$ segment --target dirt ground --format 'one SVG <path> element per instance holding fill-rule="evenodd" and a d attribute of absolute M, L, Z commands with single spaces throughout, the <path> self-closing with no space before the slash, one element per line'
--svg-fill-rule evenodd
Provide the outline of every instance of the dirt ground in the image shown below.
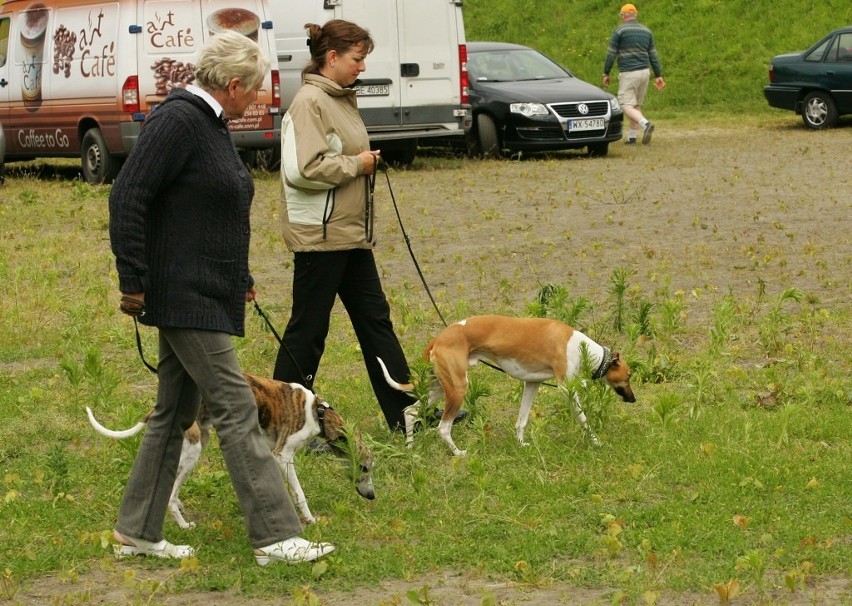
<path fill-rule="evenodd" d="M 695 323 L 728 291 L 755 297 L 761 281 L 773 298 L 786 287 L 797 287 L 825 307 L 849 308 L 852 252 L 849 241 L 852 182 L 849 158 L 852 122 L 827 132 L 810 132 L 790 115 L 789 120 L 730 128 L 678 128 L 659 123 L 651 146 L 612 144 L 609 157 L 590 159 L 576 152 L 476 162 L 457 162 L 450 156 L 427 151 L 437 162 L 418 163 L 410 170 L 390 172 L 391 183 L 419 263 L 449 321 L 463 314 L 505 312 L 523 313 L 525 305 L 544 283 L 566 285 L 573 296 L 584 295 L 596 301 L 608 300 L 609 279 L 614 267 L 636 270 L 631 280 L 646 292 L 686 292 Z M 406 592 L 430 585 L 432 605 L 479 605 L 490 594 L 499 605 L 610 604 L 613 589 L 580 589 L 568 586 L 527 587 L 480 577 L 469 571 L 448 570 L 427 579 L 392 580 L 353 592 L 319 594 L 322 605 L 359 606 L 408 603 Z M 106 604 L 133 603 L 198 605 L 283 604 L 292 597 L 253 601 L 228 592 L 177 594 L 155 591 L 145 595 L 122 584 L 123 572 L 134 568 L 139 578 L 162 580 L 176 572 L 172 567 L 160 571 L 128 563 L 93 567 L 91 572 L 42 578 L 19 591 L 12 604 Z M 425 297 L 395 219 L 383 177 L 376 188 L 381 220 L 381 240 L 376 252 L 387 291 L 409 291 L 412 298 Z M 851 604 L 850 578 L 823 578 L 803 592 L 769 594 L 765 604 Z M 259 183 L 254 231 L 262 238 L 264 226 L 276 230 L 278 182 Z M 284 288 L 290 277 L 281 275 L 279 261 L 255 259 L 254 270 L 258 283 Z M 662 593 L 656 604 L 719 604 L 711 590 L 685 594 Z M 733 603 L 755 603 L 744 598 Z"/>

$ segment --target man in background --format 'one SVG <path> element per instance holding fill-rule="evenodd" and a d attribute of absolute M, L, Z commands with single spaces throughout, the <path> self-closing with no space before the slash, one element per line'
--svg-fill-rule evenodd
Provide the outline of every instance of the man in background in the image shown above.
<path fill-rule="evenodd" d="M 620 16 L 623 22 L 615 28 L 610 38 L 603 73 L 603 84 L 608 87 L 610 83 L 610 72 L 617 58 L 619 74 L 618 100 L 630 123 L 630 129 L 626 143 L 635 145 L 640 128 L 642 132 L 642 144 L 649 144 L 655 125 L 643 115 L 641 110 L 649 83 L 651 68 L 654 72 L 656 89 L 662 90 L 665 86 L 660 62 L 651 30 L 637 21 L 638 12 L 634 4 L 626 4 L 621 7 Z"/>

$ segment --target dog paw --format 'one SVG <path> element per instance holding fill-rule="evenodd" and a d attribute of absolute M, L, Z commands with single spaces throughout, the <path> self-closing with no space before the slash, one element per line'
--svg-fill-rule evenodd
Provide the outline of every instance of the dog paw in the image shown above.
<path fill-rule="evenodd" d="M 521 447 L 529 447 L 530 445 L 530 443 L 525 441 L 521 441 L 520 444 Z"/>
<path fill-rule="evenodd" d="M 467 455 L 467 451 L 465 450 L 459 450 L 455 452 L 454 455 L 460 457 L 466 457 Z"/>

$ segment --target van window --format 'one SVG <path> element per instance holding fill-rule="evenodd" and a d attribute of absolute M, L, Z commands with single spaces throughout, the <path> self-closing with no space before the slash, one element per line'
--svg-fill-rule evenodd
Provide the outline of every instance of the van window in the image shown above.
<path fill-rule="evenodd" d="M 0 21 L 0 67 L 3 67 L 6 63 L 8 54 L 8 50 L 10 26 L 10 18 L 2 18 Z"/>

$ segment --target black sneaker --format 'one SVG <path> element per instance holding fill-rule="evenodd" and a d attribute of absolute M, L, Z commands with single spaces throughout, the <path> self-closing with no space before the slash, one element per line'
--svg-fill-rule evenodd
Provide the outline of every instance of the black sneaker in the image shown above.
<path fill-rule="evenodd" d="M 637 143 L 637 140 L 634 138 L 629 138 L 625 140 L 625 144 L 628 145 L 633 145 Z"/>
<path fill-rule="evenodd" d="M 648 144 L 651 142 L 651 138 L 655 127 L 653 123 L 649 121 L 645 125 L 643 129 L 643 133 L 642 144 Z"/>

